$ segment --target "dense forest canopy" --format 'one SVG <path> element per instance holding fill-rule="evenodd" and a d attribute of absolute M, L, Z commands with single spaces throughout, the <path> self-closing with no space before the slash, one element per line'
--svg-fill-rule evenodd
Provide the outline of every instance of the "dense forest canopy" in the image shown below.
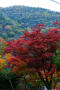
<path fill-rule="evenodd" d="M 53 24 L 51 24 L 57 20 L 60 22 L 59 19 L 60 21 L 60 13 L 51 11 L 47 9 L 37 8 L 30 7 L 20 6 L 12 6 L 14 7 L 0 8 L 0 37 L 5 38 L 5 39 L 8 38 L 8 40 L 17 39 L 20 35 L 21 37 L 21 34 L 25 31 L 23 30 L 27 30 L 33 27 L 34 25 L 39 24 L 45 24 L 45 26 L 46 28 L 53 27 Z"/>
<path fill-rule="evenodd" d="M 53 84 L 53 88 L 55 88 L 58 81 L 59 83 L 60 81 L 60 13 L 47 10 L 48 9 L 36 8 L 21 6 L 12 6 L 14 7 L 0 8 L 0 80 L 1 78 L 0 83 L 1 81 L 0 87 L 3 87 L 2 85 L 4 85 L 3 83 L 5 83 L 5 85 L 4 87 L 7 86 L 9 87 L 7 84 L 5 79 L 10 80 L 11 88 L 15 90 L 15 87 L 16 85 L 16 88 L 20 88 L 19 90 L 23 87 L 23 88 L 34 87 L 46 86 L 47 89 L 50 90 L 51 90 Z M 17 86 L 16 82 L 14 87 L 13 83 L 14 84 L 13 82 L 15 82 L 18 80 L 14 81 L 16 79 L 18 78 L 19 80 L 18 84 Z M 20 80 L 23 79 L 23 81 Z M 18 85 L 21 85 L 21 87 L 20 86 Z M 58 77 L 59 75 L 59 79 Z M 14 79 L 13 81 L 12 80 L 13 79 Z"/>

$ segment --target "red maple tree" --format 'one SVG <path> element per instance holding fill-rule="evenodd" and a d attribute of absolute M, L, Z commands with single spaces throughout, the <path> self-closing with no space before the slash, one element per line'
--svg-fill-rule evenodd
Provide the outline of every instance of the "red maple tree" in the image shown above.
<path fill-rule="evenodd" d="M 30 32 L 26 31 L 23 36 L 22 36 L 17 40 L 15 40 L 8 42 L 8 46 L 9 47 L 5 48 L 5 50 L 7 53 L 11 53 L 13 55 L 11 59 L 11 60 L 7 63 L 12 64 L 12 68 L 13 72 L 15 70 L 21 70 L 21 69 L 20 65 L 22 64 L 26 66 L 26 68 L 30 68 L 28 69 L 35 72 L 37 72 L 40 77 L 40 78 L 43 82 L 47 88 L 49 90 L 51 90 L 52 82 L 53 74 L 55 71 L 55 66 L 53 62 L 52 57 L 55 53 L 58 46 L 57 47 L 57 42 L 59 42 L 60 40 L 60 31 L 58 29 L 54 28 L 55 29 L 50 29 L 46 35 L 45 33 L 41 31 L 41 27 L 39 31 L 39 28 L 40 26 L 36 27 L 37 29 L 34 31 L 33 29 L 32 32 Z"/>

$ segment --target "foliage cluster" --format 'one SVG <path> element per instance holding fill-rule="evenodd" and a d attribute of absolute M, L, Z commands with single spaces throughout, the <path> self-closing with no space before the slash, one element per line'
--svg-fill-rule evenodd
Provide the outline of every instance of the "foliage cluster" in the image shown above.
<path fill-rule="evenodd" d="M 56 55 L 57 50 L 59 47 L 58 43 L 60 42 L 60 30 L 57 28 L 49 29 L 47 33 L 42 32 L 43 27 L 44 29 L 44 24 L 39 24 L 41 25 L 35 25 L 35 28 L 32 28 L 32 32 L 26 31 L 23 36 L 22 35 L 19 39 L 8 42 L 8 46 L 5 48 L 5 52 L 7 53 L 11 53 L 12 55 L 11 59 L 8 62 L 8 67 L 11 67 L 11 71 L 14 72 L 16 72 L 18 74 L 19 72 L 23 73 L 23 74 L 25 77 L 26 79 L 26 74 L 27 74 L 29 78 L 30 74 L 27 72 L 37 73 L 38 77 L 42 80 L 44 84 L 47 88 L 48 90 L 52 88 L 52 86 L 53 76 L 57 69 L 56 70 L 56 66 L 57 64 L 55 59 L 54 61 L 54 55 Z M 55 24 L 57 24 L 56 22 L 58 21 L 56 21 Z M 58 63 L 60 62 L 58 61 L 57 61 Z M 34 80 L 34 78 L 31 79 Z"/>
<path fill-rule="evenodd" d="M 1 45 L 0 49 L 1 53 L 0 51 L 0 71 L 2 71 L 3 76 L 4 74 L 9 76 L 9 73 L 15 73 L 14 79 L 15 78 L 21 78 L 19 79 L 20 85 L 19 83 L 20 87 L 24 85 L 25 89 L 27 84 L 28 87 L 32 86 L 36 86 L 45 85 L 48 90 L 50 89 L 51 90 L 52 86 L 52 82 L 54 82 L 55 78 L 55 73 L 58 71 L 60 71 L 59 69 L 60 65 L 60 34 L 59 25 L 57 21 L 53 23 L 55 26 L 55 28 L 49 29 L 48 30 L 45 34 L 45 32 L 43 32 L 44 26 L 44 24 L 41 24 L 35 25 L 35 27 L 30 30 L 32 31 L 25 31 L 23 36 L 22 36 L 16 40 L 8 41 L 7 42 L 1 38 L 0 39 L 0 47 Z M 56 27 L 57 25 L 57 29 Z"/>

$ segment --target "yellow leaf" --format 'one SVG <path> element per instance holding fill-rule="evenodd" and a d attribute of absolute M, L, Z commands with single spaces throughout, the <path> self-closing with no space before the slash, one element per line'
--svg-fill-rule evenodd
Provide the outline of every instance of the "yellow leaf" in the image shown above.
<path fill-rule="evenodd" d="M 5 60 L 1 58 L 0 59 L 0 64 L 5 63 Z"/>

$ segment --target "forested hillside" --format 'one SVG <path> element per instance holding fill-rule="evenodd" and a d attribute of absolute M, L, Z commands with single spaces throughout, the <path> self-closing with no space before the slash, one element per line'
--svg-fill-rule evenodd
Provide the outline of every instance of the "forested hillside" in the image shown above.
<path fill-rule="evenodd" d="M 0 90 L 36 90 L 44 90 L 45 86 L 47 89 L 47 90 L 51 90 L 53 89 L 60 90 L 60 89 L 57 89 L 58 82 L 60 86 L 60 13 L 51 11 L 46 9 L 39 8 L 35 8 L 22 6 L 12 6 L 14 7 L 0 8 Z"/>
<path fill-rule="evenodd" d="M 52 23 L 56 21 L 57 19 L 60 23 L 60 13 L 47 10 L 48 9 L 36 8 L 21 6 L 12 6 L 14 7 L 4 8 L 0 8 L 0 36 L 4 38 L 9 38 L 7 39 L 12 40 L 14 38 L 18 38 L 24 30 L 28 29 L 37 24 L 41 24 L 39 23 L 44 24 L 45 24 L 46 27 L 53 27 Z"/>

